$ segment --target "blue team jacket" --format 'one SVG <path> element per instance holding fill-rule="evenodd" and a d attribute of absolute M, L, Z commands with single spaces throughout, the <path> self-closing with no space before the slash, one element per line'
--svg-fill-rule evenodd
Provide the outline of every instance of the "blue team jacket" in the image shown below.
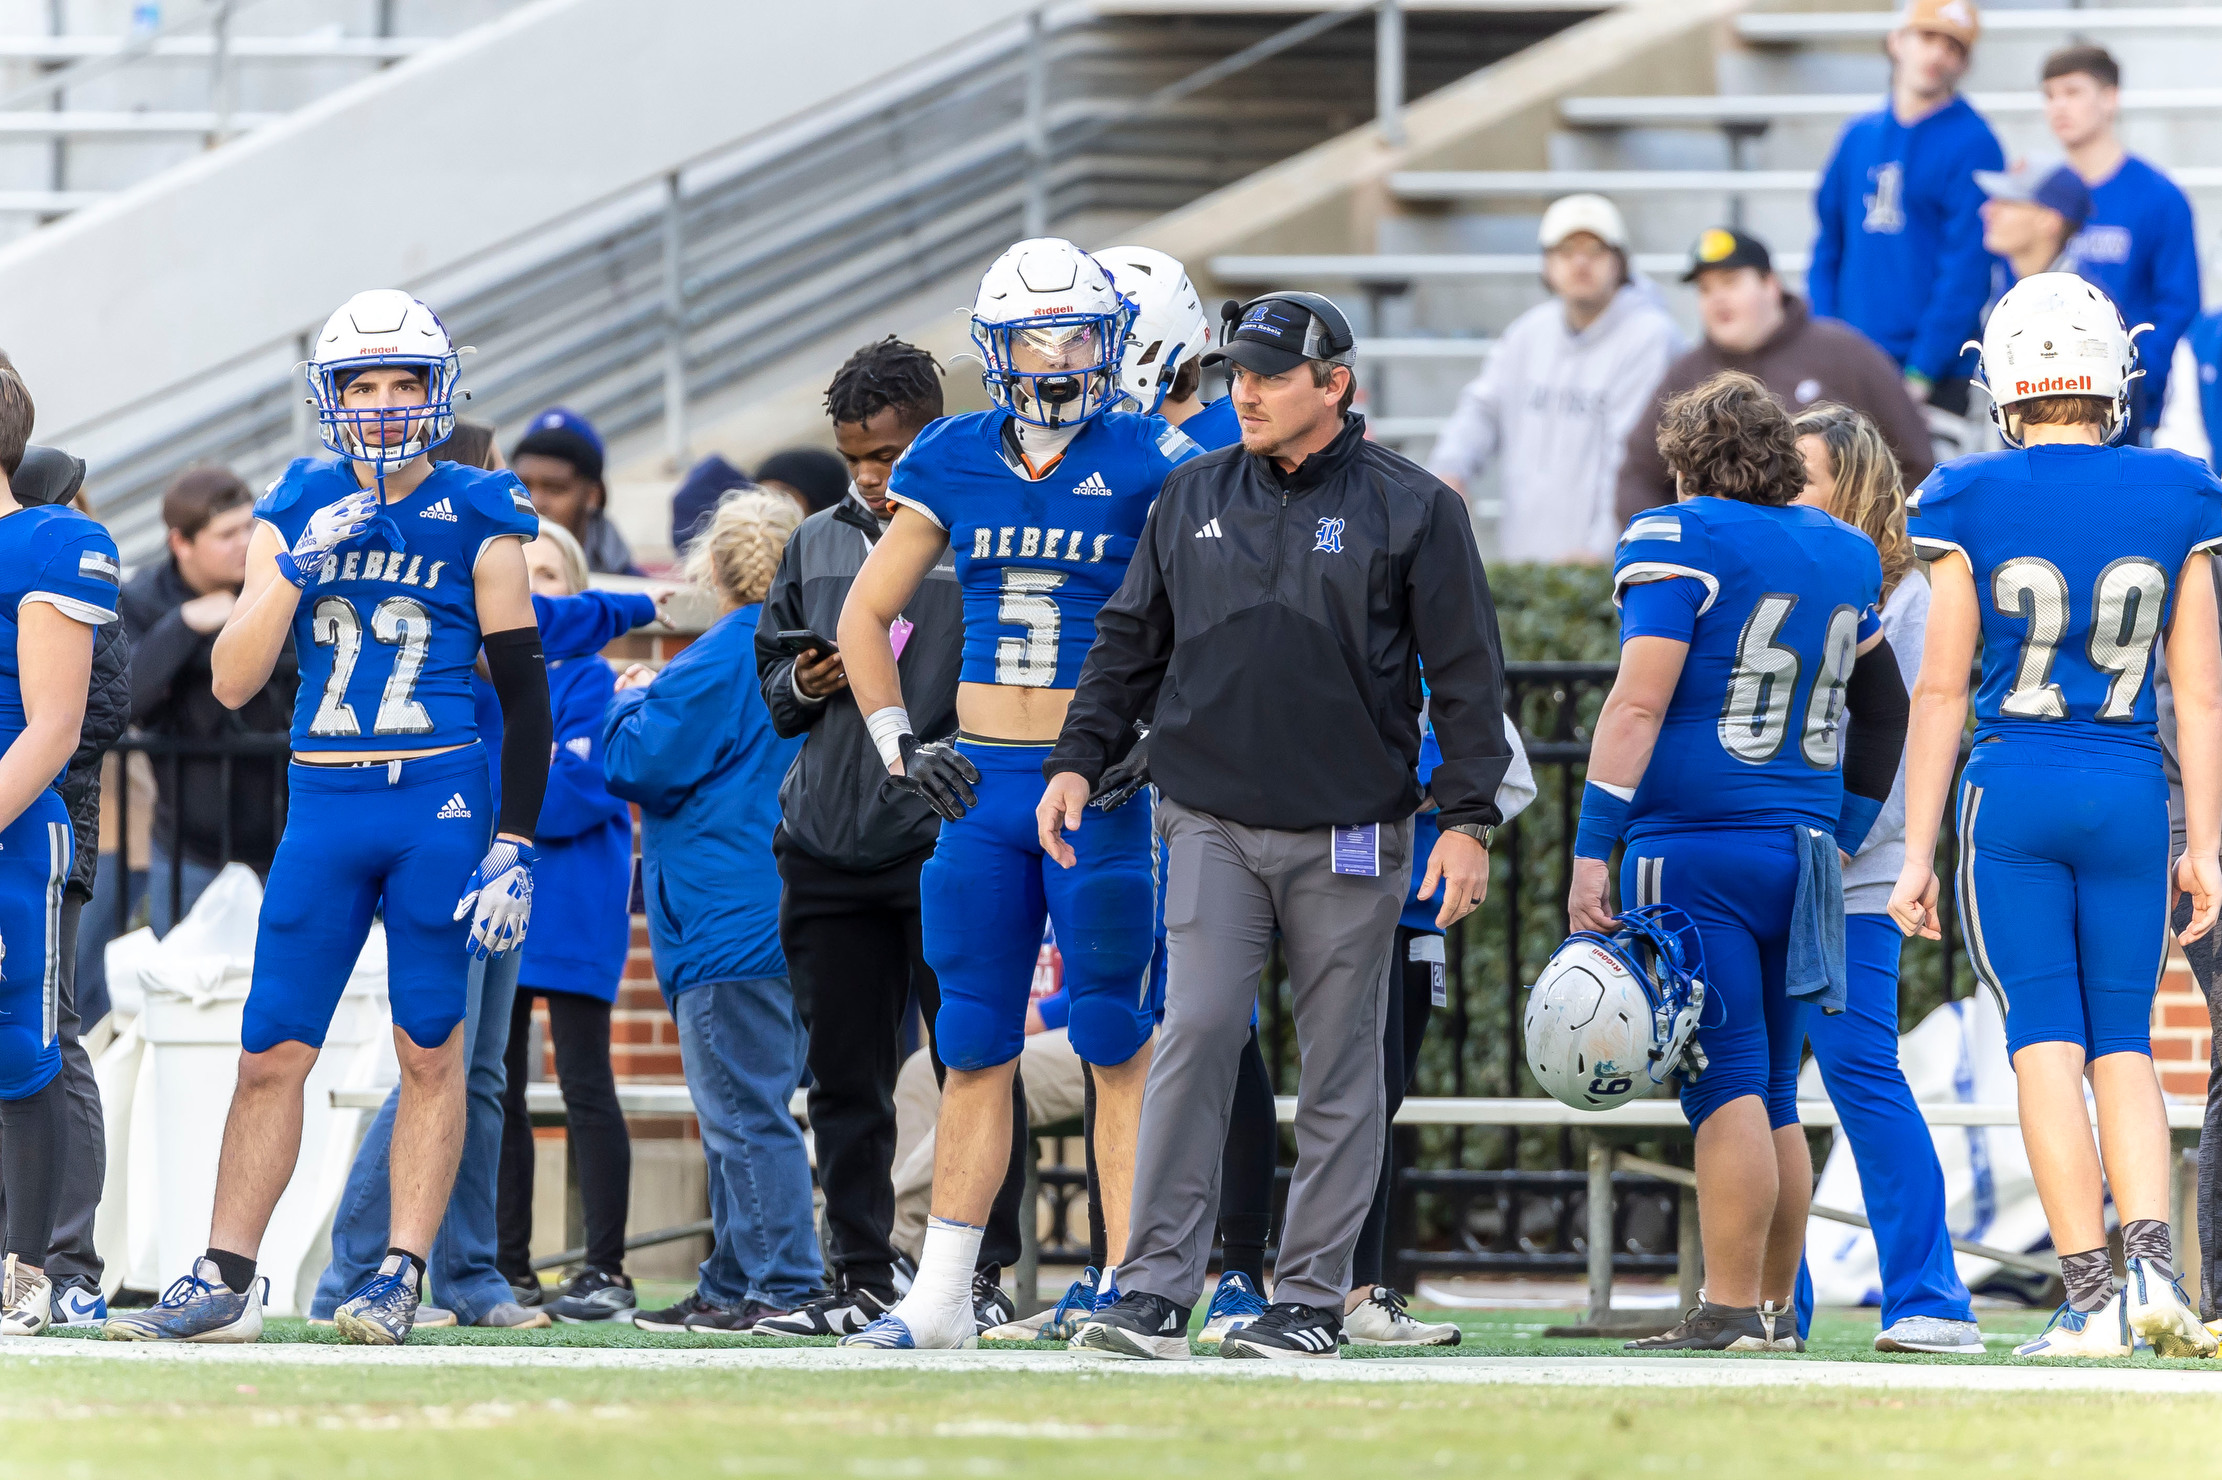
<path fill-rule="evenodd" d="M 1909 128 L 1899 124 L 1889 107 L 1850 121 L 1841 136 L 1817 192 L 1818 231 L 1807 281 L 1813 313 L 1844 320 L 1873 340 L 1905 367 L 1935 380 L 1963 373 L 1961 347 L 1980 333 L 1982 309 L 1989 296 L 1993 259 L 1982 247 L 1981 192 L 1973 172 L 2004 169 L 2004 153 L 1988 125 L 1962 97 Z"/>
<path fill-rule="evenodd" d="M 618 636 L 655 620 L 654 603 L 644 594 L 591 591 L 567 598 L 532 597 L 546 662 L 557 745 L 535 834 L 534 907 L 518 978 L 522 985 L 573 992 L 614 1002 L 629 944 L 628 894 L 631 875 L 631 825 L 625 803 L 609 795 L 602 778 L 599 736 L 616 675 L 597 654 Z M 494 807 L 499 810 L 502 717 L 492 684 L 474 674 L 477 726 L 489 758 Z M 574 747 L 583 740 L 589 747 L 584 757 Z"/>
<path fill-rule="evenodd" d="M 785 975 L 778 935 L 779 882 L 771 850 L 780 782 L 804 742 L 775 735 L 768 709 L 754 681 L 753 644 L 761 607 L 752 605 L 723 616 L 665 667 L 652 685 L 616 694 L 603 727 L 603 761 L 609 790 L 641 807 L 643 887 L 658 978 L 667 999 L 700 984 Z"/>
<path fill-rule="evenodd" d="M 2148 428 L 2159 419 L 2177 343 L 2200 313 L 2201 284 L 2192 207 L 2182 190 L 2149 163 L 2130 155 L 2111 178 L 2092 187 L 2092 217 L 2067 250 L 2075 271 L 2104 290 L 2114 301 L 2128 327 L 2150 322 L 2152 330 L 2137 339 L 2138 362 L 2146 374 L 2132 387 L 2139 428 Z"/>

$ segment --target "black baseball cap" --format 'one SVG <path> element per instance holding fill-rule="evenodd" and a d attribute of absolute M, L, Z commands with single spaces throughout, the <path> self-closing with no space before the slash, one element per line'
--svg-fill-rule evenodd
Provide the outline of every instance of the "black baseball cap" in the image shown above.
<path fill-rule="evenodd" d="M 1754 267 L 1764 274 L 1773 274 L 1771 255 L 1763 243 L 1734 228 L 1714 227 L 1703 232 L 1692 250 L 1690 265 L 1680 280 L 1686 283 L 1693 282 L 1706 270 Z"/>
<path fill-rule="evenodd" d="M 1229 299 L 1222 309 L 1222 320 L 1227 326 L 1221 350 L 1201 358 L 1206 368 L 1227 361 L 1263 375 L 1280 375 L 1308 361 L 1318 360 L 1350 365 L 1355 342 L 1347 317 L 1331 300 L 1317 293 L 1289 291 L 1266 294 L 1242 304 Z"/>

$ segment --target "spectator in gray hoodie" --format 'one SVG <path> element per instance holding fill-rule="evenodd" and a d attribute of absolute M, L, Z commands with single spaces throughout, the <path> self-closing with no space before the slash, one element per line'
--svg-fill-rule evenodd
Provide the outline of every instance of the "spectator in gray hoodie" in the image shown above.
<path fill-rule="evenodd" d="M 1502 335 L 1480 375 L 1464 389 L 1428 460 L 1428 469 L 1463 494 L 1492 464 L 1501 464 L 1498 552 L 1506 561 L 1593 562 L 1610 558 L 1623 522 L 1615 514 L 1615 491 L 1628 434 L 1651 403 L 1653 390 L 1685 342 L 1654 288 L 1629 272 L 1626 225 L 1609 199 L 1579 193 L 1556 201 L 1543 217 L 1544 280 L 1554 297 L 1517 317 Z"/>

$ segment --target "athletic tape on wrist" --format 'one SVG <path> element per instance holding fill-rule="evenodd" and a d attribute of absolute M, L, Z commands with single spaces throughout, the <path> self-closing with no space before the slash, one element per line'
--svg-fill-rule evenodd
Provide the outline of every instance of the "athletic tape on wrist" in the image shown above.
<path fill-rule="evenodd" d="M 906 708 L 897 704 L 881 708 L 866 717 L 867 730 L 877 749 L 884 764 L 892 768 L 900 758 L 900 737 L 914 732 Z"/>
<path fill-rule="evenodd" d="M 1613 848 L 1623 836 L 1630 811 L 1633 789 L 1628 789 L 1628 797 L 1619 795 L 1620 788 L 1609 788 L 1595 781 L 1585 783 L 1574 853 L 1576 857 L 1609 860 Z"/>

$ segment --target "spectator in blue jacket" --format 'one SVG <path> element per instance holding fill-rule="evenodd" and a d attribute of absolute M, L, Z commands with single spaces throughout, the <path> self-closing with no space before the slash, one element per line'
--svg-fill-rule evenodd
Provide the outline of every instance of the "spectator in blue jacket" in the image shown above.
<path fill-rule="evenodd" d="M 437 1306 L 419 1310 L 419 1326 L 464 1325 L 494 1328 L 530 1328 L 550 1325 L 547 1311 L 523 1303 L 497 1267 L 497 1177 L 504 1127 L 505 1065 L 512 1000 L 524 951 L 513 951 L 471 965 L 465 1024 L 467 1104 L 464 1148 L 447 1210 L 426 1263 Z M 398 1085 L 377 1113 L 353 1161 L 334 1220 L 331 1260 L 310 1303 L 312 1319 L 329 1321 L 336 1306 L 374 1272 L 389 1250 L 389 1145 L 399 1097 Z M 657 604 L 645 594 L 591 591 L 557 600 L 535 593 L 532 604 L 549 664 L 596 653 L 623 633 L 657 620 Z M 479 736 L 489 756 L 500 755 L 501 715 L 491 684 L 479 677 L 474 681 Z M 555 912 L 543 903 L 526 950 L 542 931 L 554 928 Z M 499 766 L 489 766 L 495 810 L 499 805 Z"/>
<path fill-rule="evenodd" d="M 2176 347 L 2165 405 L 2153 437 L 2153 446 L 2176 450 L 2215 466 L 2214 448 L 2222 445 L 2222 311 L 2199 316 Z"/>
<path fill-rule="evenodd" d="M 2089 219 L 2069 246 L 2072 269 L 2108 293 L 2130 327 L 2152 325 L 2135 343 L 2144 375 L 2133 383 L 2129 439 L 2147 444 L 2163 407 L 2176 347 L 2201 309 L 2201 284 L 2192 207 L 2185 193 L 2150 163 L 2128 153 L 2117 137 L 2120 73 L 2115 59 L 2101 46 L 2077 43 L 2055 52 L 2043 63 L 2042 82 L 2047 123 L 2092 197 Z"/>
<path fill-rule="evenodd" d="M 585 1231 L 585 1265 L 549 1307 L 555 1319 L 581 1323 L 630 1315 L 637 1302 L 623 1266 L 631 1168 L 629 1134 L 619 1105 L 611 1059 L 611 1016 L 630 943 L 631 819 L 627 804 L 611 795 L 604 779 L 600 735 L 617 674 L 597 651 L 568 652 L 546 663 L 556 733 L 548 785 L 536 832 L 535 909 L 540 921 L 525 943 L 506 1036 L 504 1111 L 497 1200 L 498 1266 L 527 1308 L 542 1303 L 542 1289 L 530 1263 L 534 1154 L 532 1127 L 525 1101 L 534 999 L 545 999 Z M 584 551 L 564 527 L 543 518 L 539 537 L 524 548 L 534 595 L 560 599 L 587 591 L 588 573 Z"/>
<path fill-rule="evenodd" d="M 806 1143 L 788 1105 L 802 1075 L 806 1042 L 778 935 L 780 884 L 772 852 L 781 782 L 803 742 L 778 737 L 753 675 L 755 630 L 784 545 L 800 521 L 800 508 L 786 495 L 750 489 L 728 494 L 688 554 L 688 575 L 719 603 L 720 618 L 657 674 L 636 664 L 619 681 L 602 733 L 609 790 L 641 806 L 642 878 L 657 976 L 678 1026 L 684 1067 L 706 1154 L 715 1248 L 699 1268 L 698 1287 L 670 1308 L 635 1313 L 635 1325 L 647 1330 L 747 1331 L 762 1317 L 791 1311 L 819 1294 L 823 1264 L 814 1226 Z"/>
<path fill-rule="evenodd" d="M 1888 106 L 1848 123 L 1823 174 L 1816 200 L 1819 222 L 1807 283 L 1813 313 L 1847 321 L 1897 360 L 1913 398 L 1957 415 L 1966 413 L 1968 389 L 1962 346 L 1977 335 L 1991 280 L 1992 260 L 1983 247 L 1976 170 L 2002 170 L 2004 153 L 1988 125 L 1957 91 L 1979 31 L 1976 0 L 1912 0 L 1887 42 L 1894 75 Z"/>

